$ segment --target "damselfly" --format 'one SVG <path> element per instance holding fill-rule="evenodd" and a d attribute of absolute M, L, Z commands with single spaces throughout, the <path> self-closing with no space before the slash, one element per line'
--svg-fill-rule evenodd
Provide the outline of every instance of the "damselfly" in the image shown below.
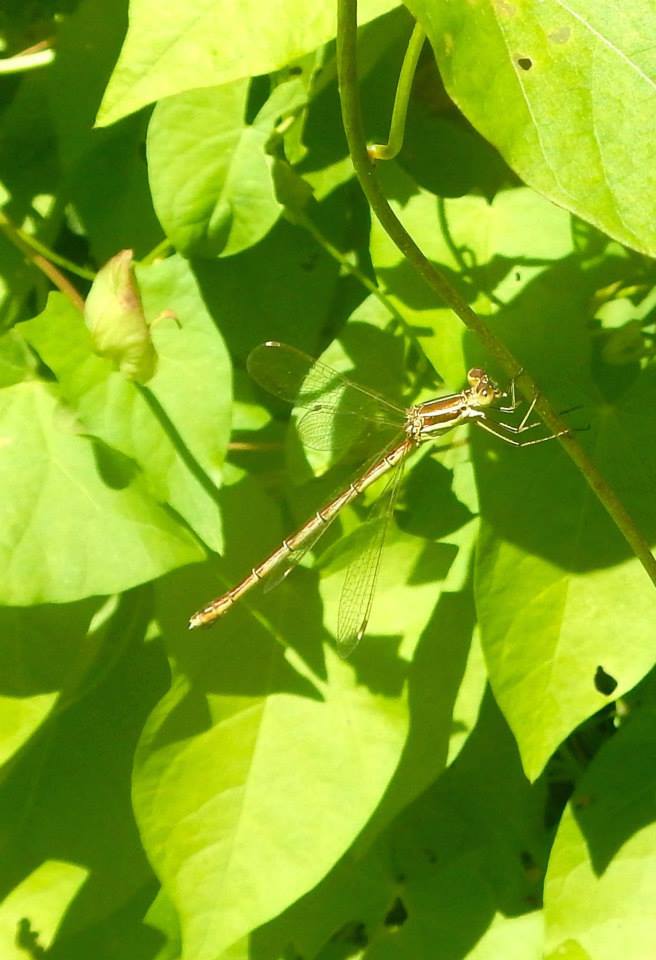
<path fill-rule="evenodd" d="M 367 627 L 387 524 L 394 507 L 404 461 L 420 445 L 467 421 L 517 447 L 539 444 L 562 433 L 526 440 L 522 435 L 540 425 L 537 419 L 529 423 L 536 401 L 535 397 L 517 426 L 492 417 L 492 410 L 511 415 L 518 407 L 514 379 L 505 392 L 479 367 L 468 371 L 468 387 L 462 391 L 433 399 L 404 409 L 300 351 L 282 343 L 270 341 L 253 349 L 246 364 L 253 379 L 273 394 L 305 410 L 298 423 L 299 433 L 309 446 L 331 448 L 351 444 L 364 432 L 373 431 L 378 435 L 380 452 L 358 477 L 333 498 L 229 591 L 213 600 L 190 618 L 189 628 L 211 624 L 260 581 L 276 573 L 283 577 L 309 551 L 339 512 L 382 476 L 390 472 L 390 479 L 376 506 L 376 516 L 367 522 L 355 556 L 348 565 L 340 599 L 336 636 L 338 652 L 345 658 L 355 649 Z M 506 406 L 499 405 L 502 400 L 509 400 Z"/>

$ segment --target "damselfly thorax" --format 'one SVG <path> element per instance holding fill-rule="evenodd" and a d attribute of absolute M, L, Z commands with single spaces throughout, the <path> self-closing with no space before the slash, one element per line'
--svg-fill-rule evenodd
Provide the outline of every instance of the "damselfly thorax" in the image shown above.
<path fill-rule="evenodd" d="M 370 614 L 377 573 L 387 525 L 394 508 L 404 462 L 414 449 L 467 420 L 514 446 L 529 446 L 555 438 L 556 434 L 525 440 L 522 435 L 540 425 L 539 421 L 528 422 L 535 404 L 535 397 L 517 426 L 492 417 L 492 410 L 511 415 L 518 407 L 513 380 L 508 391 L 503 391 L 481 367 L 469 370 L 467 389 L 404 409 L 290 346 L 272 340 L 256 348 L 249 356 L 248 368 L 253 378 L 270 392 L 306 410 L 298 424 L 302 437 L 317 446 L 325 435 L 331 448 L 337 443 L 333 425 L 340 420 L 351 428 L 346 433 L 352 438 L 354 425 L 379 434 L 381 454 L 355 479 L 313 515 L 231 589 L 205 606 L 190 618 L 190 629 L 211 624 L 261 581 L 279 572 L 284 576 L 315 543 L 339 512 L 382 476 L 390 474 L 389 482 L 376 504 L 376 515 L 367 522 L 367 532 L 347 569 L 338 611 L 337 648 L 342 656 L 348 656 L 364 634 Z M 503 398 L 509 402 L 505 407 L 498 404 Z"/>
<path fill-rule="evenodd" d="M 482 368 L 472 368 L 468 374 L 469 388 L 461 392 L 430 400 L 407 409 L 406 434 L 418 443 L 433 439 L 435 435 L 442 433 L 467 420 L 479 420 L 485 417 L 485 411 L 497 400 L 504 396 L 503 392 Z"/>

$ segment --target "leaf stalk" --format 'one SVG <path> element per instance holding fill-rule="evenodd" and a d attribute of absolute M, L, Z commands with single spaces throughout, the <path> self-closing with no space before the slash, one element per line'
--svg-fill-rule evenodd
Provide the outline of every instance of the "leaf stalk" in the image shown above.
<path fill-rule="evenodd" d="M 408 106 L 417 65 L 425 40 L 426 35 L 422 26 L 417 22 L 414 27 L 410 38 L 400 73 L 393 108 L 387 144 L 370 144 L 367 149 L 369 157 L 373 160 L 390 160 L 395 158 L 402 148 L 403 144 Z"/>

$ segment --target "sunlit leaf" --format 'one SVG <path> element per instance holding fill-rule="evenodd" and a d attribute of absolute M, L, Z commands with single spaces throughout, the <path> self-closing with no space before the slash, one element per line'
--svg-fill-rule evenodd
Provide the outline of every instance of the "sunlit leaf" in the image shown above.
<path fill-rule="evenodd" d="M 336 12 L 334 4 L 326 0 L 308 7 L 302 3 L 276 2 L 265 7 L 252 0 L 236 9 L 229 4 L 194 0 L 183 7 L 162 7 L 151 0 L 132 0 L 130 8 L 130 24 L 124 47 L 100 108 L 98 122 L 103 125 L 112 123 L 146 104 L 190 89 L 216 85 L 276 70 L 333 38 L 336 30 Z M 360 6 L 359 19 L 362 24 L 396 6 L 395 0 L 366 0 Z"/>
<path fill-rule="evenodd" d="M 144 484 L 158 503 L 167 503 L 186 519 L 208 545 L 220 550 L 221 526 L 216 494 L 230 423 L 231 373 L 224 345 L 205 308 L 193 275 L 183 259 L 171 258 L 139 272 L 141 291 L 159 361 L 157 374 L 142 390 L 114 371 L 112 365 L 94 354 L 88 333 L 78 315 L 56 298 L 47 312 L 20 328 L 48 365 L 56 372 L 64 398 L 71 405 L 86 431 L 104 442 L 99 454 L 117 452 L 123 457 L 112 468 L 131 477 L 137 464 Z M 170 315 L 157 322 L 151 322 L 166 312 Z"/>
<path fill-rule="evenodd" d="M 569 216 L 527 188 L 515 188 L 499 192 L 492 202 L 475 195 L 443 199 L 417 187 L 413 180 L 394 163 L 383 170 L 383 181 L 394 208 L 404 225 L 428 257 L 438 265 L 478 313 L 494 315 L 551 265 L 574 250 Z M 459 389 L 465 377 L 466 368 L 462 353 L 463 325 L 450 309 L 439 303 L 375 219 L 372 224 L 371 251 L 377 276 L 391 300 L 420 339 L 423 349 L 450 386 Z"/>
<path fill-rule="evenodd" d="M 630 717 L 629 721 L 601 751 L 582 778 L 560 825 L 555 841 L 545 885 L 545 913 L 548 956 L 552 958 L 610 960 L 620 951 L 633 960 L 650 960 L 656 924 L 652 907 L 656 893 L 654 803 L 656 747 L 653 708 Z"/>
<path fill-rule="evenodd" d="M 135 774 L 135 802 L 142 835 L 150 857 L 180 915 L 185 952 L 199 960 L 213 958 L 259 924 L 271 918 L 318 882 L 358 833 L 375 806 L 397 764 L 406 726 L 399 702 L 356 687 L 349 667 L 330 665 L 328 680 L 315 691 L 284 691 L 277 654 L 265 669 L 274 671 L 268 682 L 255 668 L 250 671 L 254 685 L 240 695 L 229 692 L 229 679 L 238 650 L 222 657 L 223 691 L 194 691 L 181 683 L 154 713 L 145 732 Z"/>
<path fill-rule="evenodd" d="M 52 944 L 59 926 L 70 904 L 87 878 L 88 872 L 84 867 L 63 861 L 47 860 L 42 863 L 9 894 L 0 905 L 0 946 L 3 956 L 9 960 L 23 960 L 27 956 L 39 956 L 34 951 L 45 951 Z"/>
<path fill-rule="evenodd" d="M 535 778 L 559 743 L 587 717 L 636 684 L 656 660 L 650 625 L 656 613 L 656 594 L 646 573 L 588 487 L 555 442 L 517 451 L 493 440 L 476 445 L 478 481 L 484 525 L 478 557 L 477 604 L 492 687 L 518 741 L 527 775 Z M 534 325 L 532 351 L 537 358 L 544 335 L 555 343 L 548 362 L 543 362 L 545 387 L 566 406 L 565 395 L 584 404 L 582 410 L 567 417 L 574 427 L 582 422 L 592 428 L 575 434 L 588 451 L 648 537 L 656 526 L 652 481 L 656 468 L 650 445 L 643 445 L 642 411 L 652 404 L 656 386 L 653 371 L 632 372 L 617 395 L 604 397 L 602 391 L 612 389 L 615 367 L 598 367 L 596 384 L 587 376 L 581 325 L 566 286 L 544 285 L 542 321 Z M 571 331 L 568 350 L 558 330 L 566 326 Z M 609 687 L 598 682 L 599 671 L 613 679 Z"/>
<path fill-rule="evenodd" d="M 114 593 L 156 577 L 169 569 L 199 558 L 199 548 L 189 534 L 149 496 L 141 479 L 107 482 L 96 459 L 92 442 L 79 434 L 64 414 L 54 388 L 33 380 L 0 390 L 0 435 L 4 452 L 0 464 L 0 489 L 7 492 L 0 500 L 2 539 L 0 546 L 0 561 L 5 572 L 0 589 L 3 603 L 14 605 L 53 602 L 67 602 L 94 595 Z"/>
<path fill-rule="evenodd" d="M 656 79 L 653 49 L 643 41 L 656 30 L 656 11 L 650 0 L 639 0 L 627 8 L 610 0 L 529 0 L 522 2 L 441 3 L 436 0 L 409 0 L 409 8 L 425 26 L 434 49 L 446 90 L 471 122 L 498 149 L 512 168 L 533 188 L 624 243 L 652 256 L 656 252 L 654 154 L 656 147 L 650 113 Z"/>
<path fill-rule="evenodd" d="M 280 216 L 281 207 L 276 198 L 272 172 L 273 158 L 264 150 L 277 115 L 267 124 L 246 124 L 245 119 L 249 81 L 238 81 L 227 85 L 189 91 L 166 99 L 155 108 L 149 125 L 148 140 L 149 175 L 154 204 L 163 227 L 172 242 L 181 252 L 209 257 L 233 255 L 261 240 Z"/>

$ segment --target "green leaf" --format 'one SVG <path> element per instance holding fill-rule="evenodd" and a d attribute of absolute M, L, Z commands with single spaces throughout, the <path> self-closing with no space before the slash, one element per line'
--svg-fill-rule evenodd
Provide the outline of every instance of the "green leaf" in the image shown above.
<path fill-rule="evenodd" d="M 593 960 L 590 956 L 577 941 L 569 939 L 560 942 L 555 953 L 550 953 L 545 960 Z"/>
<path fill-rule="evenodd" d="M 612 694 L 620 696 L 637 683 L 655 661 L 648 625 L 656 612 L 656 599 L 636 558 L 593 571 L 573 571 L 500 540 L 483 527 L 479 551 L 479 588 L 477 593 L 489 673 L 495 694 L 518 740 L 527 776 L 535 778 L 560 742 L 581 722 L 608 703 L 608 692 L 600 689 L 596 679 L 600 668 L 617 682 Z M 593 508 L 584 495 L 561 522 L 582 523 L 585 515 Z M 617 540 L 613 530 L 602 516 L 595 519 L 600 531 L 605 526 L 609 540 Z M 617 641 L 619 623 L 624 640 L 620 646 Z M 575 548 L 575 529 L 569 547 Z M 538 508 L 533 495 L 530 506 Z M 599 598 L 603 598 L 603 611 L 599 606 Z"/>
<path fill-rule="evenodd" d="M 537 960 L 542 954 L 542 915 L 538 912 L 525 913 L 538 893 L 539 867 L 544 855 L 541 817 L 545 791 L 541 784 L 530 787 L 523 775 L 514 742 L 490 695 L 486 697 L 477 724 L 456 761 L 441 777 L 395 819 L 365 852 L 359 844 L 347 853 L 325 881 L 278 919 L 253 935 L 253 956 L 283 956 L 285 951 L 327 959 L 343 955 L 335 950 L 366 946 L 366 960 L 413 960 L 434 955 L 434 945 L 439 942 L 443 956 L 490 960 L 507 956 L 521 960 Z"/>
<path fill-rule="evenodd" d="M 543 856 L 540 818 L 543 800 L 543 785 L 529 786 L 522 773 L 514 743 L 491 698 L 487 696 L 478 724 L 457 760 L 435 784 L 399 817 L 387 835 L 379 843 L 390 850 L 388 856 L 397 877 L 396 891 L 408 915 L 398 930 L 389 921 L 380 923 L 381 928 L 366 956 L 374 960 L 390 957 L 412 958 L 430 955 L 431 944 L 440 943 L 445 955 L 486 958 L 492 955 L 496 937 L 503 943 L 504 937 L 511 942 L 511 956 L 529 960 L 539 957 L 541 926 L 539 918 L 518 923 L 514 934 L 527 937 L 513 944 L 512 930 L 503 930 L 502 913 L 514 915 L 527 909 L 527 903 L 534 895 L 539 872 L 526 867 L 526 863 L 538 864 Z"/>
<path fill-rule="evenodd" d="M 119 54 L 127 25 L 127 7 L 112 0 L 82 0 L 69 16 L 62 17 L 57 30 L 57 55 L 47 74 L 47 98 L 57 135 L 57 151 L 66 171 L 74 170 L 86 154 L 102 145 L 106 148 L 125 131 L 113 131 L 114 136 L 93 129 L 93 121 L 99 107 L 108 78 Z"/>
<path fill-rule="evenodd" d="M 254 244 L 266 235 L 278 218 L 282 209 L 276 198 L 272 175 L 273 159 L 265 149 L 276 115 L 269 124 L 247 125 L 245 119 L 249 81 L 238 81 L 224 86 L 188 91 L 162 101 L 154 110 L 148 130 L 148 152 L 149 174 L 154 205 L 163 228 L 176 248 L 185 254 L 209 257 L 233 255 Z"/>
<path fill-rule="evenodd" d="M 127 3 L 113 0 L 83 0 L 68 14 L 60 18 L 57 29 L 57 56 L 45 75 L 46 94 L 41 98 L 47 103 L 54 130 L 51 149 L 60 162 L 66 177 L 66 201 L 72 205 L 66 213 L 75 224 L 74 228 L 88 244 L 95 263 L 103 263 L 127 245 L 141 257 L 161 240 L 161 229 L 154 214 L 143 156 L 145 116 L 136 116 L 110 130 L 93 130 L 93 122 L 109 76 L 119 54 L 127 23 Z M 77 247 L 72 257 L 77 260 L 82 256 L 82 247 Z"/>
<path fill-rule="evenodd" d="M 485 444 L 476 444 L 482 514 L 485 518 L 478 555 L 477 604 L 490 679 L 496 697 L 518 741 L 527 776 L 535 778 L 559 743 L 581 722 L 609 702 L 609 692 L 619 697 L 639 681 L 655 662 L 651 625 L 656 614 L 656 594 L 640 562 L 634 557 L 582 478 L 573 470 L 555 444 L 507 453 Z M 647 536 L 655 525 L 651 479 L 655 467 L 650 447 L 643 444 L 640 411 L 652 402 L 656 385 L 652 370 L 641 373 L 613 403 L 600 397 L 579 368 L 578 397 L 591 401 L 583 413 L 594 429 L 579 436 Z M 609 690 L 599 684 L 599 668 L 617 683 Z M 562 373 L 577 360 L 575 353 L 570 361 L 564 360 Z M 562 323 L 572 322 L 563 303 Z M 564 301 L 570 294 L 565 286 L 560 295 Z M 553 320 L 545 309 L 544 321 Z"/>
<path fill-rule="evenodd" d="M 136 116 L 110 131 L 95 131 L 102 135 L 91 141 L 91 147 L 78 162 L 71 186 L 71 202 L 96 263 L 104 263 L 128 242 L 138 257 L 148 254 L 161 240 L 162 230 L 153 209 L 146 168 L 143 158 L 146 122 L 144 117 Z"/>
<path fill-rule="evenodd" d="M 12 890 L 0 905 L 0 949 L 5 960 L 23 960 L 27 957 L 44 956 L 34 951 L 46 951 L 51 945 L 64 916 L 88 876 L 88 870 L 81 866 L 63 861 L 46 860 L 37 867 L 17 886 Z"/>
<path fill-rule="evenodd" d="M 503 913 L 497 913 L 485 932 L 468 955 L 467 960 L 496 960 L 501 956 L 509 960 L 543 960 L 544 922 L 542 911 L 535 911 L 517 916 L 507 916 Z"/>
<path fill-rule="evenodd" d="M 37 70 L 22 78 L 14 98 L 9 100 L 2 111 L 1 124 L 3 148 L 3 169 L 0 187 L 0 202 L 14 225 L 30 235 L 37 235 L 44 242 L 53 239 L 53 196 L 59 176 L 58 162 L 53 150 L 54 133 L 48 105 L 47 71 Z M 0 329 L 4 331 L 16 322 L 25 318 L 30 295 L 35 287 L 34 269 L 12 240 L 3 235 L 0 239 Z"/>
<path fill-rule="evenodd" d="M 407 726 L 400 703 L 357 686 L 351 669 L 329 657 L 327 679 L 314 690 L 302 691 L 282 667 L 280 654 L 255 658 L 250 635 L 245 632 L 240 645 L 236 638 L 226 646 L 219 673 L 205 669 L 209 686 L 205 694 L 180 681 L 155 711 L 146 728 L 136 763 L 134 800 L 143 840 L 167 893 L 180 915 L 186 954 L 200 960 L 214 958 L 254 928 L 274 916 L 318 882 L 359 832 L 377 803 L 397 763 Z M 250 681 L 244 686 L 244 655 L 249 662 Z"/>
<path fill-rule="evenodd" d="M 386 538 L 367 631 L 353 657 L 361 678 L 374 689 L 392 682 L 404 660 L 410 661 L 407 675 L 409 708 L 412 720 L 403 758 L 367 832 L 371 836 L 428 786 L 458 754 L 474 726 L 488 677 L 477 636 L 471 640 L 474 620 L 470 591 L 447 593 L 447 585 L 456 564 L 472 559 L 473 537 L 461 534 L 438 544 L 402 533 L 393 526 Z M 321 580 L 325 620 L 334 635 L 344 571 Z M 361 525 L 335 545 L 340 549 L 357 538 Z"/>
<path fill-rule="evenodd" d="M 328 461 L 297 441 L 318 439 L 281 401 L 247 380 L 247 353 L 263 340 L 280 339 L 321 358 L 403 406 L 463 387 L 465 370 L 482 365 L 505 388 L 501 365 L 416 277 L 371 216 L 346 150 L 336 77 L 333 3 L 154 3 L 150 0 L 10 0 L 18 15 L 0 14 L 6 57 L 51 36 L 57 6 L 57 59 L 46 68 L 3 79 L 0 308 L 0 379 L 0 599 L 15 602 L 0 609 L 0 867 L 2 957 L 62 960 L 323 960 L 507 960 L 595 960 L 606 951 L 639 953 L 650 937 L 651 720 L 627 747 L 635 767 L 598 749 L 628 731 L 655 683 L 652 675 L 618 700 L 653 664 L 654 589 L 557 442 L 518 451 L 466 424 L 425 446 L 406 465 L 367 634 L 348 662 L 337 660 L 333 635 L 344 569 L 376 489 L 355 500 L 326 534 L 327 558 L 313 551 L 275 590 L 254 589 L 209 631 L 187 631 L 188 616 L 237 582 L 374 456 L 375 431 L 365 428 L 344 457 L 339 429 Z M 462 28 L 442 58 L 465 68 L 445 77 L 485 136 L 473 127 L 444 90 L 428 43 L 418 64 L 399 161 L 375 168 L 387 197 L 420 244 L 560 410 L 650 543 L 655 541 L 656 291 L 654 264 L 571 214 L 609 197 L 627 234 L 653 230 L 648 101 L 609 68 L 612 50 L 596 43 L 637 27 L 619 74 L 636 63 L 652 79 L 646 0 L 622 9 L 607 0 L 525 0 L 416 0 Z M 47 299 L 58 268 L 84 297 L 98 267 L 125 247 L 133 250 L 147 331 L 157 352 L 136 383 L 94 351 L 89 332 L 61 293 Z M 358 78 L 367 138 L 384 139 L 413 17 L 402 4 L 358 29 Z M 544 31 L 542 47 L 556 62 L 499 48 L 500 24 L 533 41 L 537 24 L 571 11 L 599 29 L 586 48 L 580 18 L 568 39 Z M 570 196 L 556 202 L 517 181 L 518 160 L 532 157 L 537 133 L 544 148 L 527 180 L 536 188 L 555 174 Z M 548 935 L 544 945 L 542 881 L 567 795 L 577 798 L 559 834 L 578 828 L 572 844 L 557 842 L 547 890 Z M 38 886 L 39 867 L 54 862 L 85 871 L 78 888 L 54 871 Z M 13 224 L 42 242 L 44 262 L 17 250 Z M 189 257 L 173 256 L 153 208 L 149 175 L 165 228 Z M 105 89 L 105 119 L 139 110 L 99 130 L 90 126 Z M 511 169 L 494 145 L 517 131 Z M 516 79 L 538 95 L 531 121 Z M 490 414 L 517 426 L 528 407 Z M 391 0 L 369 0 L 364 16 L 389 8 Z M 601 763 L 594 791 L 580 777 Z M 84 594 L 129 586 L 152 578 L 124 594 Z M 129 36 L 111 81 L 129 16 Z"/>
<path fill-rule="evenodd" d="M 198 260 L 192 265 L 207 308 L 215 317 L 233 357 L 243 361 L 252 348 L 265 340 L 278 339 L 316 354 L 318 341 L 332 313 L 339 267 L 305 231 L 281 220 L 260 243 L 232 257 L 212 262 Z"/>
<path fill-rule="evenodd" d="M 649 626 L 656 612 L 654 592 L 639 562 L 632 557 L 582 479 L 568 465 L 556 444 L 516 451 L 491 438 L 482 444 L 479 430 L 473 439 L 484 526 L 477 572 L 477 607 L 493 690 L 518 740 L 527 774 L 536 777 L 555 748 L 581 721 L 608 702 L 608 695 L 595 686 L 598 666 L 619 681 L 618 694 L 632 687 L 655 662 Z M 655 527 L 649 478 L 656 467 L 644 442 L 644 412 L 653 402 L 652 374 L 646 370 L 638 380 L 636 369 L 599 364 L 594 369 L 598 383 L 589 382 L 590 354 L 595 347 L 585 317 L 598 280 L 589 254 L 575 255 L 567 215 L 524 188 L 499 193 L 491 205 L 471 196 L 441 202 L 444 213 L 441 229 L 432 196 L 414 188 L 409 178 L 387 173 L 388 192 L 405 199 L 396 203 L 407 227 L 433 259 L 450 269 L 459 268 L 463 290 L 476 305 L 493 313 L 496 332 L 539 379 L 558 409 L 584 403 L 581 413 L 571 415 L 572 426 L 587 426 L 599 409 L 599 429 L 579 435 L 645 531 Z M 435 307 L 377 227 L 373 231 L 376 273 L 397 301 L 398 309 L 422 331 L 422 347 L 447 375 L 455 369 L 454 387 L 467 366 L 487 364 L 490 358 L 470 339 L 465 357 L 460 346 L 462 335 L 445 309 Z M 626 644 L 617 645 L 619 623 L 630 624 Z M 437 325 L 446 316 L 446 331 Z M 459 250 L 467 255 L 458 266 Z"/>
<path fill-rule="evenodd" d="M 143 921 L 150 927 L 154 928 L 166 941 L 153 960 L 179 960 L 181 949 L 179 918 L 172 904 L 162 889 L 160 888 Z"/>
<path fill-rule="evenodd" d="M 479 644 L 468 635 L 472 622 L 471 595 L 442 593 L 435 613 L 423 634 L 407 674 L 407 697 L 409 713 L 409 731 L 402 757 L 392 780 L 373 816 L 353 846 L 319 885 L 254 936 L 254 944 L 264 943 L 263 956 L 275 955 L 275 948 L 281 953 L 287 943 L 294 943 L 301 954 L 311 956 L 344 925 L 344 937 L 357 918 L 359 923 L 376 926 L 387 911 L 398 890 L 396 879 L 390 875 L 389 832 L 394 831 L 394 818 L 426 789 L 463 750 L 476 726 L 486 684 L 485 666 Z M 360 677 L 372 687 L 392 684 L 394 675 L 391 662 L 385 663 L 376 649 L 368 658 L 365 638 L 357 664 Z"/>
<path fill-rule="evenodd" d="M 22 331 L 56 375 L 65 400 L 72 406 L 86 430 L 111 448 L 130 460 L 121 467 L 130 473 L 137 463 L 147 490 L 157 502 L 171 505 L 212 549 L 221 549 L 221 525 L 215 490 L 221 482 L 221 466 L 230 428 L 231 370 L 223 341 L 210 318 L 189 265 L 179 257 L 137 271 L 141 292 L 159 362 L 157 373 L 143 389 L 128 381 L 107 362 L 94 354 L 89 335 L 78 315 L 55 297 L 50 311 L 21 326 Z M 166 311 L 176 316 L 152 322 Z"/>
<path fill-rule="evenodd" d="M 427 900 L 420 903 L 421 916 L 405 930 L 396 931 L 390 920 L 383 936 L 387 938 L 377 942 L 365 953 L 366 960 L 410 960 L 429 955 L 432 946 L 436 941 L 449 944 L 456 954 L 468 960 L 497 960 L 502 957 L 506 960 L 543 960 L 543 917 L 540 911 L 510 917 L 501 912 L 474 918 L 466 908 L 473 898 L 484 899 L 485 892 L 480 885 L 469 885 L 465 877 L 456 875 L 451 878 L 445 878 L 435 891 L 435 897 L 444 898 L 446 887 L 453 900 L 446 900 L 452 909 L 452 922 L 438 910 L 438 917 L 431 922 Z M 476 926 L 467 937 L 468 922 Z M 469 870 L 475 871 L 476 865 L 467 860 Z"/>
<path fill-rule="evenodd" d="M 569 216 L 526 187 L 500 191 L 491 202 L 474 195 L 441 199 L 422 189 L 396 164 L 391 163 L 382 169 L 382 180 L 394 210 L 419 246 L 459 289 L 464 298 L 481 314 L 494 315 L 510 300 L 516 297 L 554 262 L 574 251 Z M 371 254 L 377 277 L 388 297 L 416 334 L 425 353 L 450 386 L 458 390 L 465 378 L 466 362 L 462 352 L 463 324 L 450 309 L 436 302 L 435 296 L 423 282 L 374 218 L 372 222 Z"/>
<path fill-rule="evenodd" d="M 98 651 L 98 639 L 86 634 L 96 603 L 87 601 L 76 605 L 37 607 L 29 609 L 0 608 L 0 634 L 4 638 L 0 654 L 0 672 L 5 679 L 0 697 L 0 766 L 6 763 L 28 740 L 52 712 L 65 688 L 68 692 L 79 683 Z"/>
<path fill-rule="evenodd" d="M 3 891 L 12 891 L 6 902 L 12 905 L 13 925 L 8 917 L 15 938 L 20 917 L 27 917 L 31 931 L 49 938 L 65 913 L 51 949 L 53 957 L 78 958 L 95 954 L 72 949 L 77 937 L 112 918 L 154 879 L 140 843 L 130 806 L 130 780 L 133 751 L 145 717 L 166 686 L 168 670 L 160 644 L 143 644 L 150 591 L 136 591 L 123 600 L 108 627 L 107 641 L 114 658 L 87 695 L 65 705 L 44 736 L 38 738 L 13 767 L 0 792 Z M 77 867 L 73 876 L 63 871 L 62 888 L 55 887 L 56 876 L 49 875 L 53 885 L 51 893 L 28 887 L 23 898 L 20 883 L 36 866 L 53 860 L 56 851 L 58 861 Z M 121 940 L 122 930 L 104 944 Z M 50 895 L 52 904 L 44 914 Z"/>
<path fill-rule="evenodd" d="M 328 0 L 308 6 L 303 3 L 278 2 L 264 6 L 252 0 L 236 9 L 228 2 L 197 0 L 164 8 L 153 0 L 132 0 L 130 7 L 130 24 L 124 46 L 99 111 L 97 124 L 107 125 L 151 102 L 191 89 L 218 85 L 276 70 L 334 38 L 336 30 L 336 13 L 334 4 Z M 360 5 L 359 22 L 364 23 L 396 6 L 395 0 L 366 0 Z"/>
<path fill-rule="evenodd" d="M 31 373 L 34 364 L 24 343 L 13 331 L 9 331 L 6 335 L 0 338 L 0 388 L 22 381 Z"/>
<path fill-rule="evenodd" d="M 319 960 L 331 960 L 336 957 L 362 957 L 360 951 L 394 900 L 397 890 L 396 878 L 392 874 L 388 849 L 381 842 L 366 853 L 347 851 L 325 880 L 293 905 L 282 915 L 254 932 L 250 937 L 252 957 L 285 957 L 285 950 L 293 957 L 292 948 L 301 956 L 315 957 Z"/>
<path fill-rule="evenodd" d="M 0 564 L 5 571 L 0 588 L 1 602 L 11 605 L 71 601 L 94 595 L 114 593 L 161 575 L 167 570 L 199 558 L 199 549 L 189 534 L 152 500 L 141 480 L 108 482 L 101 474 L 91 441 L 78 435 L 64 411 L 53 388 L 38 381 L 20 383 L 0 391 L 0 432 L 5 452 L 0 463 L 0 515 L 3 534 L 0 546 Z"/>
<path fill-rule="evenodd" d="M 651 960 L 656 929 L 653 906 L 656 893 L 654 803 L 656 759 L 655 711 L 652 707 L 630 715 L 628 721 L 600 751 L 584 774 L 563 817 L 555 840 L 545 884 L 545 913 L 547 944 L 550 958 L 610 960 L 620 953 L 634 960 Z"/>
<path fill-rule="evenodd" d="M 446 89 L 474 127 L 487 138 L 528 185 L 625 244 L 652 256 L 656 251 L 656 183 L 652 159 L 656 150 L 651 113 L 655 82 L 653 52 L 643 39 L 656 31 L 656 11 L 650 0 L 638 0 L 627 9 L 611 0 L 580 0 L 566 5 L 558 0 L 528 0 L 524 4 L 484 2 L 473 5 L 465 1 L 445 4 L 432 0 L 410 0 L 409 7 L 427 29 Z"/>

